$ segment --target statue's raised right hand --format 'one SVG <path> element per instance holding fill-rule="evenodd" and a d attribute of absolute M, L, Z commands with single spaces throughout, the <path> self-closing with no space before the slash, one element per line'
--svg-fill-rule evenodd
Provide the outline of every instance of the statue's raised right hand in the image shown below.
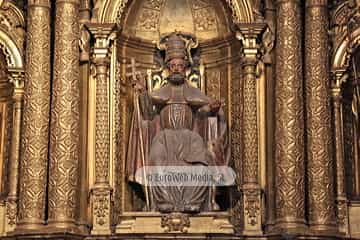
<path fill-rule="evenodd" d="M 145 91 L 146 90 L 145 86 L 141 83 L 142 82 L 138 80 L 134 80 L 132 83 L 132 86 L 134 90 L 141 93 Z"/>

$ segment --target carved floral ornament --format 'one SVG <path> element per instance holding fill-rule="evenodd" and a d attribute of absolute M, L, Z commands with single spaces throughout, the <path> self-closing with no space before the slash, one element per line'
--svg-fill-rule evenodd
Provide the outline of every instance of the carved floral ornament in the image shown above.
<path fill-rule="evenodd" d="M 332 28 L 330 33 L 334 47 L 334 52 L 332 62 L 332 70 L 341 69 L 346 69 L 349 65 L 351 56 L 356 49 L 360 46 L 360 10 L 359 1 L 349 0 L 339 5 L 334 11 L 332 19 Z"/>
<path fill-rule="evenodd" d="M 17 68 L 22 68 L 23 66 L 24 49 L 23 49 L 25 38 L 25 33 L 24 29 L 25 23 L 24 18 L 20 10 L 13 4 L 7 0 L 0 0 L 0 47 L 6 57 L 8 67 Z"/>
<path fill-rule="evenodd" d="M 94 3 L 93 22 L 108 23 L 113 23 L 118 22 L 121 18 L 125 8 L 129 0 L 95 0 Z M 251 0 L 225 0 L 232 12 L 233 22 L 238 23 L 242 22 L 243 23 L 250 23 L 254 21 L 254 15 L 252 9 L 253 8 Z"/>

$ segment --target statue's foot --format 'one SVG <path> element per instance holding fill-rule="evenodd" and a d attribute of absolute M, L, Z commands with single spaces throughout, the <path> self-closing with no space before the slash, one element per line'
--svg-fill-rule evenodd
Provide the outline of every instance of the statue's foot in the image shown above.
<path fill-rule="evenodd" d="M 191 213 L 199 213 L 200 211 L 200 206 L 198 205 L 192 205 L 188 204 L 190 205 L 185 205 L 184 208 L 184 212 Z"/>
<path fill-rule="evenodd" d="M 159 211 L 163 213 L 168 213 L 173 212 L 174 207 L 172 206 L 174 205 L 168 204 L 159 204 L 158 207 Z"/>

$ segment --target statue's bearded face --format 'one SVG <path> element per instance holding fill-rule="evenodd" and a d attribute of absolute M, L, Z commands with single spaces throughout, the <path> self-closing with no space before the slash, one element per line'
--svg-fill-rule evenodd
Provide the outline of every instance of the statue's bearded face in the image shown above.
<path fill-rule="evenodd" d="M 173 83 L 180 83 L 184 82 L 186 66 L 186 62 L 184 59 L 180 58 L 174 58 L 168 62 L 169 75 L 168 80 L 169 81 Z"/>
<path fill-rule="evenodd" d="M 169 61 L 168 65 L 170 73 L 170 74 L 177 73 L 184 73 L 185 71 L 186 63 L 184 59 L 180 58 L 175 58 L 170 61 Z"/>

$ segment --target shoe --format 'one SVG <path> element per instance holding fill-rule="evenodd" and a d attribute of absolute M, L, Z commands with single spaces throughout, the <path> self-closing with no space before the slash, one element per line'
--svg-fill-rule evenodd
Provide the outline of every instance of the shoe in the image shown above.
<path fill-rule="evenodd" d="M 163 213 L 168 213 L 173 212 L 174 207 L 173 206 L 173 205 L 165 203 L 163 204 L 159 204 L 158 206 L 158 210 Z"/>
<path fill-rule="evenodd" d="M 198 205 L 192 205 L 188 204 L 190 205 L 185 205 L 184 208 L 184 212 L 189 213 L 199 213 L 200 211 L 200 206 Z"/>

